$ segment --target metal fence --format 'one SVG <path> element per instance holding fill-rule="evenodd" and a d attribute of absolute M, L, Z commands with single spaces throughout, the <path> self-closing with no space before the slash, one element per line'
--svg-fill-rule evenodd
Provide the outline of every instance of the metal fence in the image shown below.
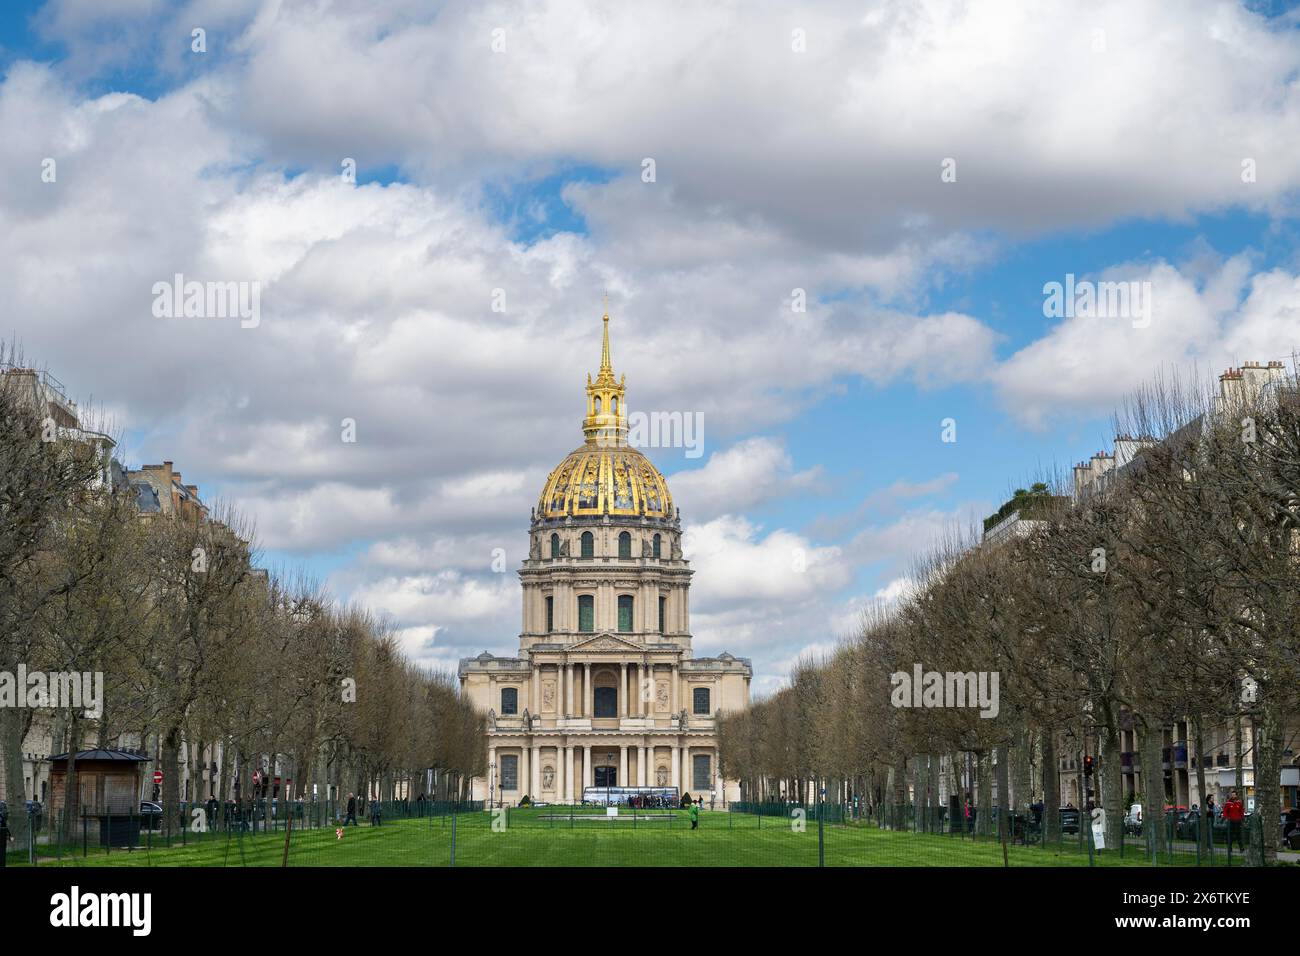
<path fill-rule="evenodd" d="M 1049 837 L 1041 821 L 1028 814 L 983 820 L 937 808 L 884 804 L 869 808 L 835 804 L 733 803 L 724 809 L 684 808 L 640 809 L 582 804 L 485 809 L 481 803 L 359 802 L 354 821 L 337 801 L 255 801 L 240 805 L 185 807 L 165 816 L 138 813 L 81 815 L 65 830 L 60 819 L 32 819 L 25 847 L 9 845 L 8 864 L 14 866 L 649 866 L 1242 866 L 1246 849 L 1263 835 L 1258 815 L 1249 816 L 1239 835 L 1218 824 L 1192 832 L 1171 821 L 1162 842 L 1154 829 L 1128 835 L 1115 846 L 1098 846 L 1078 814 Z"/>

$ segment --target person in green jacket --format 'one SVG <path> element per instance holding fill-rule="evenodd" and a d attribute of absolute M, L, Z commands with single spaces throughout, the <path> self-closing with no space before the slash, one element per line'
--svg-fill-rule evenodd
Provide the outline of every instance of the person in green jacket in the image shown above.
<path fill-rule="evenodd" d="M 698 802 L 692 802 L 689 809 L 689 814 L 691 821 L 691 829 L 694 830 L 698 829 L 699 809 Z"/>

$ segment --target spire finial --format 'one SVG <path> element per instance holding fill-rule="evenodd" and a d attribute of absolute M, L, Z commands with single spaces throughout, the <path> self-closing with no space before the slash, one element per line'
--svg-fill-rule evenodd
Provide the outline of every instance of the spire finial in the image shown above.
<path fill-rule="evenodd" d="M 603 316 L 603 332 L 602 353 L 600 370 L 602 373 L 608 371 L 612 374 L 612 368 L 610 356 L 609 339 L 609 315 L 607 309 L 607 294 L 606 297 L 606 310 Z"/>
<path fill-rule="evenodd" d="M 602 320 L 602 347 L 600 368 L 594 380 L 588 374 L 587 395 L 587 414 L 584 420 L 583 429 L 589 443 L 622 446 L 626 444 L 627 426 L 627 415 L 624 402 L 625 382 L 615 377 L 610 356 L 608 298 L 607 294 L 603 297 L 606 307 Z"/>

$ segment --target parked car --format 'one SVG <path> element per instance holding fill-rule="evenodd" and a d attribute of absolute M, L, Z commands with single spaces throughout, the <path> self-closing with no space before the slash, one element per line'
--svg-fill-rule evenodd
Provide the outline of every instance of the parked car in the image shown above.
<path fill-rule="evenodd" d="M 1300 850 L 1300 808 L 1292 808 L 1281 812 L 1281 833 L 1284 844 L 1292 850 Z"/>
<path fill-rule="evenodd" d="M 1080 831 L 1080 811 L 1072 807 L 1063 807 L 1059 809 L 1061 829 L 1062 833 L 1078 834 Z"/>
<path fill-rule="evenodd" d="M 1200 822 L 1199 812 L 1184 809 L 1180 809 L 1166 813 L 1166 820 L 1172 815 L 1174 834 L 1177 839 L 1197 840 Z"/>
<path fill-rule="evenodd" d="M 146 829 L 151 830 L 160 828 L 162 820 L 163 812 L 161 805 L 152 802 L 142 801 L 140 807 L 141 826 Z"/>
<path fill-rule="evenodd" d="M 1140 835 L 1142 831 L 1142 808 L 1140 803 L 1132 803 L 1124 818 L 1124 828 L 1126 833 L 1132 835 Z"/>

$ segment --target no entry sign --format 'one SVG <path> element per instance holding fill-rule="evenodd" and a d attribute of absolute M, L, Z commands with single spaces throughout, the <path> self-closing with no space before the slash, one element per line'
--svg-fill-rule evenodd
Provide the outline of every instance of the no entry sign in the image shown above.
<path fill-rule="evenodd" d="M 164 773 L 160 770 L 154 770 L 152 777 L 153 783 L 160 786 L 164 779 Z"/>

